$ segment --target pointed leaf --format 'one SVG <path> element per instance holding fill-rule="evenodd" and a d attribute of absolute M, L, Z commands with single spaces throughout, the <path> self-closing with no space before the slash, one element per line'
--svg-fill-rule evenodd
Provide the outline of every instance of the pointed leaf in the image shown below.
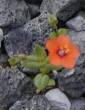
<path fill-rule="evenodd" d="M 8 60 L 8 61 L 11 67 L 12 66 L 16 66 L 17 64 L 20 60 L 19 61 L 18 57 L 13 57 Z"/>
<path fill-rule="evenodd" d="M 34 83 L 37 88 L 39 88 L 41 83 L 41 80 L 43 76 L 42 74 L 38 74 L 34 79 Z"/>
<path fill-rule="evenodd" d="M 56 66 L 57 65 L 47 64 L 46 67 L 49 71 L 49 72 L 53 70 L 60 70 L 64 67 L 62 65 Z"/>
<path fill-rule="evenodd" d="M 32 61 L 35 62 L 41 61 L 41 58 L 38 57 L 34 55 L 29 55 L 26 60 L 29 62 L 31 61 L 32 63 Z"/>
<path fill-rule="evenodd" d="M 46 88 L 48 84 L 49 80 L 49 79 L 48 75 L 44 75 L 41 74 L 37 75 L 34 79 L 34 83 L 37 88 L 38 93 L 39 92 Z"/>
<path fill-rule="evenodd" d="M 58 33 L 58 37 L 59 35 L 63 35 L 67 34 L 67 30 L 63 28 L 60 28 L 57 33 Z"/>
<path fill-rule="evenodd" d="M 46 67 L 46 65 L 44 65 L 44 66 L 40 68 L 40 70 L 41 74 L 45 74 L 49 73 L 49 71 Z"/>
<path fill-rule="evenodd" d="M 37 62 L 29 61 L 31 62 L 26 61 L 22 61 L 21 64 L 22 66 L 27 68 L 34 69 L 39 69 L 45 66 L 48 62 L 48 58 L 45 59 L 41 62 Z"/>
<path fill-rule="evenodd" d="M 36 43 L 34 50 L 34 52 L 33 52 L 35 56 L 43 58 L 47 57 L 46 53 L 44 48 L 37 44 Z"/>
<path fill-rule="evenodd" d="M 43 75 L 42 79 L 41 80 L 40 86 L 41 90 L 45 89 L 47 87 L 49 80 L 49 79 L 48 75 Z"/>
<path fill-rule="evenodd" d="M 49 36 L 51 39 L 56 38 L 58 36 L 57 32 L 51 32 Z"/>
<path fill-rule="evenodd" d="M 58 19 L 54 16 L 55 15 L 49 14 L 48 19 L 49 24 L 53 27 L 56 27 L 58 23 Z"/>
<path fill-rule="evenodd" d="M 55 86 L 55 80 L 51 79 L 50 79 L 48 83 L 48 86 Z"/>

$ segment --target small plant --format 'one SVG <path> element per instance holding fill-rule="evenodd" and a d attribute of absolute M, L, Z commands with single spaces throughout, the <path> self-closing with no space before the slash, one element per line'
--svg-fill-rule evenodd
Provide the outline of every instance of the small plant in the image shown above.
<path fill-rule="evenodd" d="M 63 67 L 67 69 L 71 69 L 74 68 L 74 67 L 76 63 L 76 59 L 79 57 L 80 53 L 79 48 L 73 43 L 69 37 L 69 36 L 66 35 L 66 29 L 57 29 L 58 20 L 52 15 L 50 15 L 48 19 L 50 25 L 53 27 L 54 31 L 48 36 L 51 36 L 47 39 L 45 47 L 42 47 L 40 45 L 36 44 L 35 45 L 34 49 L 31 55 L 19 55 L 13 56 L 13 57 L 9 59 L 9 62 L 12 67 L 16 67 L 18 62 L 19 64 L 20 62 L 21 66 L 32 69 L 36 69 L 40 71 L 39 72 L 35 77 L 33 80 L 35 85 L 37 89 L 37 93 L 38 93 L 45 89 L 46 88 L 53 86 L 55 86 L 55 80 L 51 79 L 49 76 L 50 72 L 52 72 L 54 70 L 58 70 L 62 68 Z M 45 50 L 45 48 L 48 50 L 48 56 Z"/>
<path fill-rule="evenodd" d="M 47 87 L 53 86 L 55 85 L 55 81 L 52 79 L 50 79 L 48 74 L 51 73 L 49 72 L 55 69 L 57 70 L 59 66 L 57 67 L 53 65 L 52 66 L 49 62 L 49 57 L 48 57 L 44 48 L 37 44 L 37 46 L 36 44 L 33 52 L 32 55 L 26 56 L 28 55 L 21 55 L 15 56 L 9 59 L 9 62 L 12 67 L 16 66 L 14 67 L 16 67 L 17 63 L 19 63 L 24 67 L 32 69 L 37 69 L 39 70 L 39 74 L 34 78 L 34 83 L 37 88 L 37 92 L 39 92 L 46 88 Z"/>

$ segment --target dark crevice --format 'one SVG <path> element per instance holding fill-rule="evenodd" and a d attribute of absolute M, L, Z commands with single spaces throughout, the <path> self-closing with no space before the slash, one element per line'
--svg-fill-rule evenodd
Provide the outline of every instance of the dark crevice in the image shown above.
<path fill-rule="evenodd" d="M 42 0 L 26 0 L 24 1 L 28 4 L 32 4 L 39 5 L 40 6 L 42 2 Z"/>
<path fill-rule="evenodd" d="M 2 54 L 6 54 L 7 56 L 7 53 L 5 49 L 4 40 L 2 40 L 1 45 L 1 52 Z"/>
<path fill-rule="evenodd" d="M 71 19 L 72 19 L 77 16 L 80 12 L 84 12 L 83 8 L 82 10 L 78 11 L 68 19 L 64 22 L 58 18 L 59 24 L 58 23 L 58 28 L 67 28 L 66 23 L 68 21 Z"/>

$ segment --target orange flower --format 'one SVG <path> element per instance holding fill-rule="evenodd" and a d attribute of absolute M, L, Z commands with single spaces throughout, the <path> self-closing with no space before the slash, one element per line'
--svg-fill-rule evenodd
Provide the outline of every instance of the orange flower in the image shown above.
<path fill-rule="evenodd" d="M 69 37 L 69 36 L 64 35 L 60 35 L 60 36 L 53 39 L 48 39 L 46 43 L 46 47 L 48 51 L 49 55 L 49 59 L 51 64 L 55 65 L 59 66 L 57 65 L 62 65 L 64 67 L 68 69 L 72 69 L 75 65 L 77 60 L 80 55 L 80 52 L 78 47 L 73 43 Z"/>

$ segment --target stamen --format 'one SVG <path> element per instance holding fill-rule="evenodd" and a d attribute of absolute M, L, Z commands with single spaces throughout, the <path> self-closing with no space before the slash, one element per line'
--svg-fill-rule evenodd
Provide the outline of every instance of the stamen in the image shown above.
<path fill-rule="evenodd" d="M 62 49 L 61 48 L 58 52 L 58 55 L 62 57 L 65 55 L 65 51 Z"/>
<path fill-rule="evenodd" d="M 70 49 L 66 49 L 65 52 L 66 54 L 69 53 Z"/>
<path fill-rule="evenodd" d="M 70 50 L 68 47 L 68 45 L 63 45 L 65 46 L 60 46 L 57 53 L 58 53 L 59 56 L 62 57 L 68 54 Z"/>

